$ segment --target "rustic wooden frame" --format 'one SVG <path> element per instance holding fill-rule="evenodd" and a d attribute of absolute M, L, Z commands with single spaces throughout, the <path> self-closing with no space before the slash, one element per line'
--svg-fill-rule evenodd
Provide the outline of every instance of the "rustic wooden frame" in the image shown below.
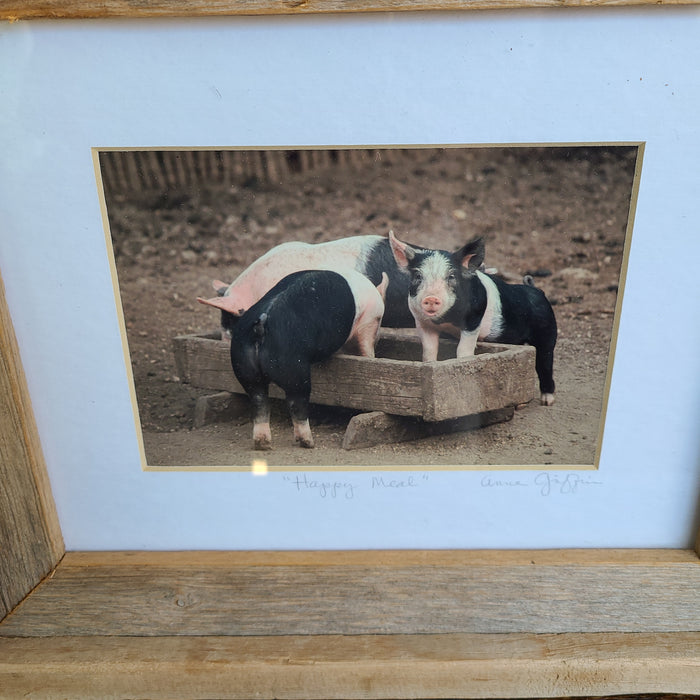
<path fill-rule="evenodd" d="M 0 621 L 0 686 L 4 697 L 48 697 L 329 698 L 550 697 L 660 692 L 697 694 L 700 689 L 700 557 L 692 550 L 442 551 L 366 552 L 65 552 L 12 324 L 0 281 Z"/>
<path fill-rule="evenodd" d="M 183 3 L 178 0 L 102 0 L 96 3 L 91 0 L 6 0 L 0 7 L 0 19 L 16 20 L 21 19 L 55 18 L 70 19 L 117 17 L 176 17 L 252 15 L 293 15 L 323 13 L 375 12 L 502 9 L 621 6 L 682 5 L 697 4 L 697 0 L 205 0 Z"/>
<path fill-rule="evenodd" d="M 548 697 L 642 693 L 700 693 L 700 536 L 695 550 L 565 550 L 553 552 L 282 552 L 66 553 L 2 285 L 0 281 L 0 621 L 0 688 L 4 697 L 267 697 L 304 698 L 457 697 Z M 162 0 L 89 2 L 85 0 L 11 0 L 0 7 L 1 19 L 260 14 L 661 4 L 656 0 L 362 0 L 351 2 L 312 0 L 227 0 L 196 4 Z M 662 4 L 696 4 L 698 0 L 666 0 Z"/>

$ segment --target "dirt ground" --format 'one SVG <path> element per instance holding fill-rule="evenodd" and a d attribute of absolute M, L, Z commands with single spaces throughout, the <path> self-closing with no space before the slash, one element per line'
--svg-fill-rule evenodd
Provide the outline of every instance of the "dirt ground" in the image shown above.
<path fill-rule="evenodd" d="M 362 162 L 348 166 L 329 162 L 269 181 L 251 176 L 232 186 L 209 186 L 204 179 L 194 186 L 133 193 L 107 192 L 107 205 L 125 324 L 148 465 L 152 467 L 246 467 L 261 456 L 270 464 L 300 469 L 329 468 L 511 465 L 516 466 L 592 466 L 596 460 L 637 150 L 629 147 L 510 148 L 385 150 L 368 153 Z M 219 327 L 218 312 L 195 302 L 197 296 L 212 296 L 211 279 L 232 281 L 245 267 L 271 247 L 285 240 L 325 241 L 356 234 L 387 234 L 391 228 L 402 239 L 428 247 L 455 249 L 477 234 L 486 238 L 486 263 L 513 280 L 529 272 L 552 302 L 560 331 L 555 356 L 556 402 L 545 408 L 536 400 L 516 411 L 511 421 L 471 431 L 351 451 L 340 448 L 350 411 L 315 407 L 311 423 L 317 447 L 312 451 L 294 447 L 290 422 L 281 403 L 273 409 L 273 451 L 263 454 L 252 451 L 252 425 L 248 416 L 193 429 L 194 402 L 198 396 L 213 393 L 192 388 L 178 378 L 171 343 L 176 335 L 211 332 Z"/>

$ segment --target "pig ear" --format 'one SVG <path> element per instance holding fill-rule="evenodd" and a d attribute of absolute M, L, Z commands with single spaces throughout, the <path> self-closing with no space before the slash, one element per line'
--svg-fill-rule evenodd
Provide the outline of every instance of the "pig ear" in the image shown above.
<path fill-rule="evenodd" d="M 392 230 L 389 231 L 389 239 L 393 255 L 398 266 L 402 268 L 407 268 L 410 262 L 415 256 L 415 252 L 413 248 L 407 244 L 400 241 L 396 238 Z"/>
<path fill-rule="evenodd" d="M 233 298 L 229 296 L 221 296 L 211 299 L 197 298 L 198 302 L 203 304 L 212 306 L 228 312 L 239 317 L 241 314 L 242 310 L 235 307 Z"/>
<path fill-rule="evenodd" d="M 216 291 L 218 296 L 224 296 L 229 286 L 225 283 L 217 279 L 212 281 L 212 288 Z"/>
<path fill-rule="evenodd" d="M 485 255 L 485 246 L 482 238 L 476 238 L 464 246 L 455 253 L 455 257 L 461 260 L 461 265 L 471 270 L 477 270 L 483 263 Z"/>

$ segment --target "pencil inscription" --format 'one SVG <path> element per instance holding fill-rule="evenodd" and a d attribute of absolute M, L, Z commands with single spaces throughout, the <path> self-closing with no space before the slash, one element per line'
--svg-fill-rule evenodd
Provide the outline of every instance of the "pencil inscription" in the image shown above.
<path fill-rule="evenodd" d="M 368 475 L 364 478 L 359 477 L 354 480 L 338 480 L 318 478 L 303 473 L 292 476 L 287 475 L 283 476 L 284 481 L 292 485 L 296 493 L 314 494 L 323 499 L 341 499 L 350 500 L 356 498 L 359 492 L 382 492 L 389 493 L 413 490 L 428 482 L 429 478 L 427 474 L 410 475 L 399 477 L 383 475 Z"/>
<path fill-rule="evenodd" d="M 541 472 L 533 476 L 526 476 L 514 478 L 501 477 L 488 474 L 482 477 L 480 484 L 482 488 L 494 489 L 511 488 L 535 488 L 540 496 L 547 497 L 554 494 L 574 495 L 590 486 L 602 486 L 603 482 L 574 472 L 564 473 Z"/>

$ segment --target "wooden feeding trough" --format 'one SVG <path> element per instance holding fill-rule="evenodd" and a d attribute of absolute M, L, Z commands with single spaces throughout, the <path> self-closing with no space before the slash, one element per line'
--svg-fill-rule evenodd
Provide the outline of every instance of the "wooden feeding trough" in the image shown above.
<path fill-rule="evenodd" d="M 349 427 L 344 447 L 349 447 L 421 437 L 427 434 L 470 428 L 510 419 L 516 405 L 529 402 L 535 395 L 535 351 L 532 347 L 479 342 L 474 357 L 456 359 L 456 342 L 448 339 L 441 340 L 438 362 L 421 362 L 421 343 L 413 330 L 382 329 L 376 348 L 376 358 L 370 358 L 338 353 L 329 359 L 312 367 L 312 403 L 343 407 L 373 413 L 369 416 L 356 416 Z M 244 393 L 231 368 L 228 343 L 213 335 L 181 335 L 174 339 L 175 358 L 180 379 L 198 388 L 219 392 L 212 400 L 220 403 L 227 395 L 220 392 Z M 389 439 L 381 440 L 357 435 L 358 429 L 387 435 Z M 283 399 L 283 392 L 271 384 L 270 396 Z M 411 417 L 409 424 L 394 417 Z M 392 440 L 391 433 L 399 436 Z"/>

